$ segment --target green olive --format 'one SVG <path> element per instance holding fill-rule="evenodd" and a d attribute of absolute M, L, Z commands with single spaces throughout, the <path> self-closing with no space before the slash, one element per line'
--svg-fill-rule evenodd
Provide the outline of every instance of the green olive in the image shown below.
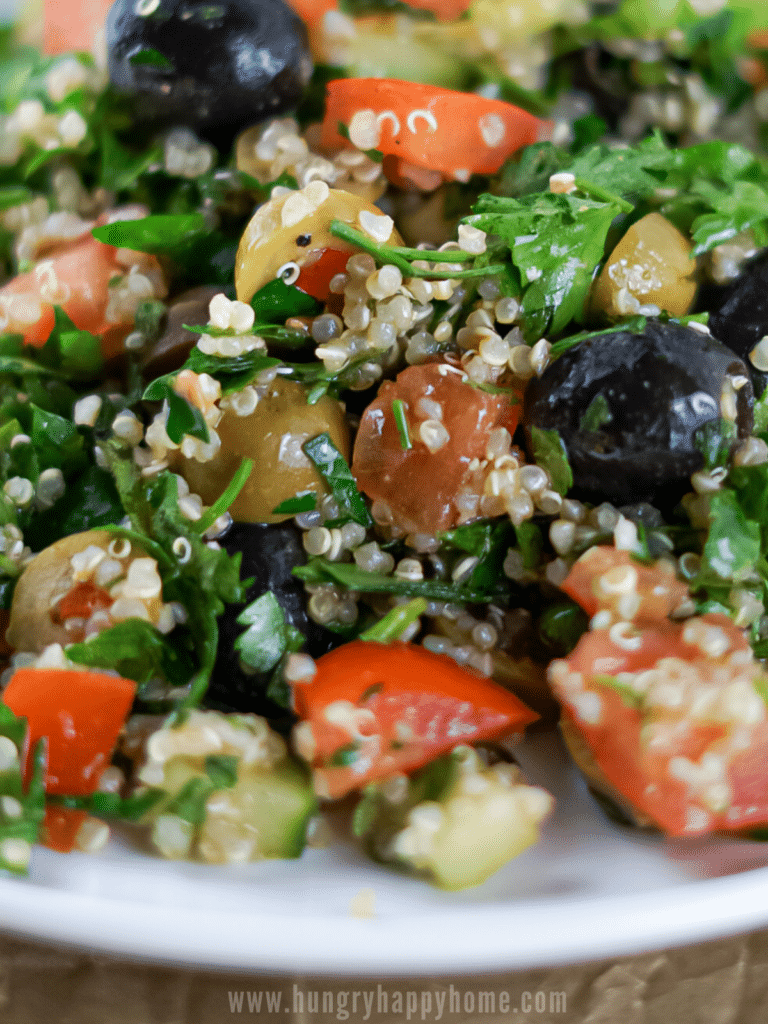
<path fill-rule="evenodd" d="M 276 523 L 290 517 L 272 513 L 278 505 L 302 491 L 312 490 L 324 493 L 326 488 L 317 471 L 301 449 L 304 442 L 326 431 L 345 458 L 349 458 L 349 436 L 343 408 L 339 402 L 325 395 L 314 405 L 307 404 L 305 391 L 299 383 L 277 378 L 251 414 L 241 417 L 230 409 L 225 410 L 217 428 L 222 444 L 220 452 L 211 462 L 201 463 L 179 456 L 178 471 L 187 481 L 192 491 L 198 493 L 206 504 L 212 504 L 226 488 L 244 458 L 252 458 L 254 467 L 248 480 L 229 511 L 237 522 Z"/>
<path fill-rule="evenodd" d="M 107 557 L 113 557 L 127 569 L 134 559 L 148 557 L 146 551 L 133 542 L 123 541 L 107 530 L 91 530 L 62 538 L 35 556 L 22 573 L 15 587 L 6 637 L 10 645 L 17 651 L 40 653 L 55 642 L 65 646 L 73 640 L 56 613 L 59 598 L 68 593 L 78 581 L 71 561 L 73 556 L 85 551 L 89 547 L 101 548 Z M 150 620 L 156 624 L 162 607 L 162 596 L 144 601 Z M 114 541 L 118 552 L 110 556 L 108 550 Z"/>
<path fill-rule="evenodd" d="M 313 181 L 303 189 L 276 197 L 259 207 L 249 223 L 241 239 L 236 258 L 235 283 L 238 300 L 248 302 L 259 289 L 277 276 L 278 271 L 288 263 L 295 263 L 300 267 L 310 255 L 324 249 L 337 249 L 352 254 L 356 250 L 330 233 L 330 224 L 335 218 L 364 231 L 359 215 L 368 213 L 385 223 L 381 210 L 361 197 L 340 189 L 330 189 L 323 181 Z M 392 245 L 402 245 L 402 240 L 393 226 L 388 237 L 380 240 Z"/>
<path fill-rule="evenodd" d="M 592 296 L 592 308 L 613 317 L 632 311 L 626 307 L 623 293 L 636 300 L 641 305 L 654 305 L 674 316 L 686 315 L 692 306 L 697 287 L 695 259 L 691 256 L 692 246 L 689 240 L 661 214 L 650 213 L 632 225 L 614 249 L 594 285 Z"/>

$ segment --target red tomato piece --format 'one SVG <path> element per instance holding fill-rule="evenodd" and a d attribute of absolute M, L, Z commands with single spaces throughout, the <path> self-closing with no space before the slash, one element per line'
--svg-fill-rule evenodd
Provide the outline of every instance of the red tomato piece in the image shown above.
<path fill-rule="evenodd" d="M 42 828 L 41 841 L 49 848 L 58 852 L 69 853 L 74 849 L 78 831 L 88 816 L 86 811 L 51 804 L 47 804 Z"/>
<path fill-rule="evenodd" d="M 300 754 L 307 749 L 299 737 L 308 738 L 317 791 L 334 799 L 373 780 L 415 770 L 458 745 L 520 732 L 539 717 L 511 693 L 492 681 L 460 667 L 446 656 L 432 653 L 419 646 L 405 643 L 383 644 L 355 640 L 317 659 L 317 674 L 311 679 L 293 684 L 294 707 L 301 720 L 296 737 Z"/>
<path fill-rule="evenodd" d="M 89 580 L 75 585 L 62 599 L 53 610 L 56 614 L 57 621 L 62 622 L 74 617 L 88 619 L 97 610 L 108 609 L 115 601 L 108 592 Z"/>
<path fill-rule="evenodd" d="M 3 701 L 16 715 L 26 717 L 29 725 L 25 771 L 26 778 L 31 777 L 31 753 L 40 737 L 48 737 L 48 756 L 46 787 L 48 793 L 73 796 L 90 794 L 95 790 L 101 773 L 108 765 L 119 732 L 130 710 L 137 686 L 133 681 L 96 672 L 75 670 L 22 668 L 15 672 L 3 693 Z"/>
<path fill-rule="evenodd" d="M 360 489 L 374 500 L 379 499 L 390 507 L 398 524 L 410 531 L 430 533 L 454 527 L 460 520 L 461 508 L 455 503 L 472 478 L 471 464 L 474 459 L 483 460 L 491 431 L 501 426 L 514 433 L 520 414 L 520 404 L 512 404 L 506 396 L 489 394 L 462 381 L 461 374 L 445 364 L 432 363 L 409 367 L 392 382 L 385 382 L 363 416 L 353 450 L 352 470 Z M 431 451 L 421 439 L 421 424 L 430 417 L 430 402 L 441 405 L 443 426 L 449 437 L 437 450 Z M 412 447 L 404 450 L 394 417 L 392 402 L 403 401 Z"/>
<path fill-rule="evenodd" d="M 92 52 L 97 37 L 104 29 L 108 12 L 114 0 L 45 0 L 44 9 L 43 52 L 48 55 L 55 55 L 79 51 Z"/>
<path fill-rule="evenodd" d="M 408 6 L 418 9 L 429 11 L 434 14 L 439 21 L 451 21 L 456 19 L 468 9 L 473 0 L 409 0 Z M 337 0 L 287 0 L 289 6 L 293 8 L 307 25 L 312 26 L 321 20 L 324 14 L 329 11 L 338 9 Z"/>
<path fill-rule="evenodd" d="M 653 565 L 643 565 L 628 552 L 605 546 L 597 546 L 587 550 L 574 564 L 568 576 L 561 586 L 563 590 L 579 604 L 591 618 L 601 609 L 611 610 L 619 620 L 656 621 L 667 618 L 689 595 L 688 586 L 676 578 L 673 567 L 666 562 L 658 562 Z"/>
<path fill-rule="evenodd" d="M 740 630 L 725 616 L 707 615 L 678 623 L 660 622 L 636 628 L 625 623 L 584 634 L 570 657 L 550 665 L 550 680 L 563 708 L 563 713 L 585 740 L 595 761 L 610 783 L 634 806 L 671 835 L 698 835 L 723 830 L 740 830 L 768 822 L 768 791 L 765 768 L 768 758 L 768 709 L 756 685 L 768 687 L 768 681 Z"/>
<path fill-rule="evenodd" d="M 318 250 L 310 251 L 306 262 L 301 266 L 299 276 L 295 282 L 297 288 L 321 302 L 326 303 L 332 296 L 329 285 L 332 279 L 337 275 L 345 272 L 347 262 L 354 251 L 331 248 L 325 248 Z"/>
<path fill-rule="evenodd" d="M 542 138 L 548 129 L 547 123 L 519 108 L 505 102 L 428 85 L 391 79 L 338 79 L 328 83 L 322 138 L 323 146 L 331 150 L 351 145 L 337 130 L 340 123 L 349 128 L 354 115 L 366 111 L 377 118 L 379 138 L 376 148 L 385 155 L 400 157 L 408 163 L 440 172 L 446 179 L 465 181 L 473 174 L 491 174 L 497 171 L 508 157 L 521 148 Z"/>
<path fill-rule="evenodd" d="M 308 26 L 312 26 L 321 20 L 324 14 L 332 10 L 336 10 L 338 6 L 337 0 L 287 0 L 288 4 Z"/>
<path fill-rule="evenodd" d="M 106 314 L 109 299 L 108 286 L 111 279 L 128 271 L 116 261 L 116 249 L 95 239 L 89 231 L 68 243 L 64 243 L 50 252 L 29 272 L 19 274 L 0 288 L 0 308 L 8 319 L 8 331 L 23 334 L 26 344 L 42 348 L 54 327 L 54 305 L 60 305 L 78 328 L 102 337 L 102 352 L 108 359 L 121 351 L 123 341 L 133 325 L 133 317 L 127 317 L 119 323 L 108 322 Z"/>

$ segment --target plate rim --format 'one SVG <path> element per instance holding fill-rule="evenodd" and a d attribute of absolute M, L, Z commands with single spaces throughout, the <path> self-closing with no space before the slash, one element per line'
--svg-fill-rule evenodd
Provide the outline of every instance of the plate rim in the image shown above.
<path fill-rule="evenodd" d="M 421 975 L 455 976 L 553 967 L 626 956 L 716 939 L 768 925 L 768 867 L 759 867 L 734 875 L 670 885 L 649 892 L 551 900 L 541 899 L 362 920 L 346 915 L 292 915 L 168 907 L 50 888 L 30 880 L 0 879 L 0 929 L 17 937 L 133 961 L 251 974 L 415 977 Z"/>

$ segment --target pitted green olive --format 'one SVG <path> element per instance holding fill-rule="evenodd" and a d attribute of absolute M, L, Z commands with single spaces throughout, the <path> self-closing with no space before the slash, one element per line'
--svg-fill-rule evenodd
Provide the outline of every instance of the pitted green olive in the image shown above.
<path fill-rule="evenodd" d="M 660 214 L 651 212 L 630 227 L 609 257 L 593 288 L 592 307 L 613 318 L 633 312 L 636 301 L 639 306 L 653 305 L 674 316 L 682 316 L 690 312 L 697 289 L 695 259 L 691 256 L 692 244 L 673 224 Z"/>
<path fill-rule="evenodd" d="M 216 429 L 221 439 L 221 449 L 212 462 L 201 463 L 180 456 L 178 470 L 188 482 L 192 491 L 198 493 L 206 504 L 212 504 L 227 487 L 244 457 L 254 460 L 254 467 L 248 480 L 229 511 L 237 522 L 274 523 L 290 517 L 272 513 L 278 505 L 302 491 L 312 490 L 325 493 L 325 484 L 301 448 L 304 442 L 326 431 L 345 458 L 349 458 L 349 437 L 343 409 L 339 402 L 327 396 L 308 406 L 304 389 L 298 383 L 277 378 L 249 416 L 239 416 L 229 408 L 225 411 Z"/>
<path fill-rule="evenodd" d="M 238 248 L 235 271 L 235 285 L 238 299 L 247 303 L 259 289 L 277 276 L 279 270 L 290 262 L 300 267 L 312 255 L 323 249 L 334 249 L 353 253 L 355 249 L 334 236 L 329 230 L 332 220 L 340 220 L 360 230 L 379 229 L 386 236 L 375 238 L 378 242 L 393 245 L 403 244 L 390 219 L 385 217 L 379 209 L 359 196 L 343 190 L 330 189 L 324 181 L 313 181 L 303 189 L 273 198 L 258 209 L 247 226 Z"/>
<path fill-rule="evenodd" d="M 135 584 L 130 575 L 131 565 L 139 559 L 145 560 L 139 567 L 146 583 L 147 571 L 155 580 L 147 552 L 136 543 L 121 538 L 106 530 L 92 530 L 64 537 L 41 552 L 30 561 L 16 584 L 6 636 L 9 644 L 17 651 L 40 653 L 55 642 L 65 646 L 83 638 L 64 626 L 67 619 L 85 619 L 91 611 L 114 608 L 122 596 L 124 610 L 130 610 L 127 600 L 141 602 L 146 610 L 140 615 L 157 625 L 163 608 L 161 590 L 150 597 L 151 586 L 140 591 L 134 586 L 135 591 L 147 595 L 139 599 L 121 594 L 124 581 Z M 61 612 L 68 595 L 71 614 Z"/>

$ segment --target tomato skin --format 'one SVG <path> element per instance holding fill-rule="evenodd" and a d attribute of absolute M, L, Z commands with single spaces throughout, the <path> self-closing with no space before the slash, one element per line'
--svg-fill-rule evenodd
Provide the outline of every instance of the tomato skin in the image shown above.
<path fill-rule="evenodd" d="M 23 335 L 26 344 L 42 348 L 54 327 L 54 305 L 60 305 L 77 328 L 102 337 L 102 353 L 108 359 L 121 353 L 123 341 L 133 325 L 133 318 L 128 318 L 117 324 L 105 319 L 109 299 L 108 288 L 111 278 L 127 273 L 127 268 L 116 261 L 116 249 L 95 239 L 89 230 L 71 242 L 63 243 L 47 254 L 32 270 L 17 275 L 0 288 L 0 306 L 17 296 L 27 296 L 40 302 L 42 313 L 35 322 L 13 331 Z M 54 302 L 44 297 L 48 275 L 40 270 L 42 263 L 49 264 L 57 283 L 56 288 L 62 290 L 62 298 Z M 151 265 L 158 266 L 150 256 Z"/>
<path fill-rule="evenodd" d="M 348 128 L 355 113 L 371 110 L 379 119 L 379 141 L 375 148 L 385 155 L 400 157 L 409 163 L 441 173 L 446 179 L 465 181 L 473 174 L 494 174 L 508 157 L 521 148 L 536 142 L 546 132 L 546 123 L 511 104 L 435 86 L 392 79 L 335 79 L 327 84 L 326 110 L 322 132 L 322 146 L 332 151 L 351 145 L 338 130 L 339 122 Z"/>
<path fill-rule="evenodd" d="M 29 726 L 24 777 L 30 779 L 32 752 L 39 738 L 48 737 L 48 760 L 46 776 L 46 792 L 53 794 L 80 796 L 92 793 L 96 788 L 101 773 L 108 765 L 119 732 L 130 710 L 136 690 L 134 681 L 95 672 L 75 670 L 22 668 L 15 672 L 3 693 L 3 701 L 17 715 L 27 718 Z"/>
<path fill-rule="evenodd" d="M 75 847 L 76 837 L 81 826 L 88 816 L 86 811 L 47 803 L 42 827 L 41 840 L 47 848 L 63 853 L 70 853 Z"/>
<path fill-rule="evenodd" d="M 462 742 L 474 742 L 521 730 L 539 717 L 513 694 L 488 679 L 460 667 L 447 656 L 434 654 L 414 644 L 355 641 L 318 658 L 316 676 L 293 685 L 294 707 L 303 724 L 311 726 L 315 783 L 333 799 L 374 780 L 417 769 Z M 347 751 L 349 760 L 337 761 Z"/>
<path fill-rule="evenodd" d="M 372 499 L 384 501 L 392 510 L 398 524 L 413 532 L 432 533 L 458 525 L 461 513 L 454 499 L 469 478 L 471 461 L 484 459 L 490 431 L 502 426 L 512 434 L 519 418 L 519 407 L 503 395 L 491 395 L 463 382 L 460 374 L 442 364 L 415 365 L 401 372 L 394 382 L 385 382 L 363 416 L 353 450 L 352 470 L 360 489 Z M 443 411 L 442 421 L 450 436 L 448 441 L 434 453 L 419 438 L 420 422 L 427 418 L 419 413 L 418 402 L 424 398 L 440 403 Z M 404 450 L 392 411 L 393 400 L 404 402 L 412 447 Z"/>
<path fill-rule="evenodd" d="M 689 595 L 687 585 L 676 578 L 672 567 L 660 562 L 650 566 L 642 564 L 628 552 L 605 546 L 596 546 L 589 549 L 576 561 L 561 588 L 592 617 L 602 609 L 616 610 L 618 619 L 640 621 L 660 621 L 666 619 Z M 620 613 L 619 605 L 620 595 L 611 592 L 610 575 L 606 580 L 607 586 L 600 586 L 606 574 L 613 574 L 614 580 L 627 567 L 632 568 L 638 577 L 634 589 L 638 597 L 636 610 L 630 615 Z"/>
<path fill-rule="evenodd" d="M 84 581 L 76 584 L 62 599 L 55 608 L 57 621 L 64 622 L 69 618 L 77 617 L 87 619 L 97 610 L 108 609 L 115 602 L 108 592 L 91 581 Z"/>
<path fill-rule="evenodd" d="M 587 743 L 595 763 L 607 780 L 635 807 L 671 836 L 694 836 L 719 831 L 737 831 L 768 822 L 768 789 L 765 766 L 768 761 L 768 719 L 764 702 L 753 688 L 755 678 L 767 681 L 741 631 L 725 616 L 707 615 L 680 623 L 658 622 L 619 632 L 595 629 L 583 635 L 571 656 L 550 666 L 550 678 L 566 718 Z M 631 699 L 616 690 L 611 677 L 628 690 L 639 676 L 642 684 Z"/>
<path fill-rule="evenodd" d="M 297 288 L 321 302 L 326 303 L 331 299 L 330 282 L 337 275 L 345 272 L 347 262 L 354 251 L 329 248 L 319 250 L 315 259 L 315 253 L 310 252 L 308 262 L 301 267 L 299 276 L 295 282 Z"/>
<path fill-rule="evenodd" d="M 90 52 L 93 48 L 97 36 L 104 26 L 112 0 L 45 0 L 44 9 L 43 52 L 49 56 L 80 51 Z"/>

